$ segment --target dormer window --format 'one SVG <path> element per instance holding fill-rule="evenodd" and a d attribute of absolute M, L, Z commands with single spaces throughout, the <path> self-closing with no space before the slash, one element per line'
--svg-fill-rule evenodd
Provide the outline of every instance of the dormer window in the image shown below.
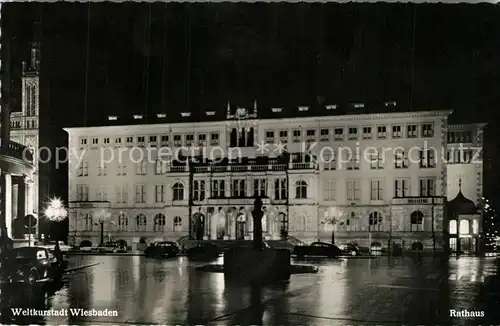
<path fill-rule="evenodd" d="M 133 116 L 134 120 L 140 120 L 144 117 L 141 115 L 135 115 Z"/>
<path fill-rule="evenodd" d="M 191 116 L 191 112 L 181 112 L 181 116 L 184 117 L 190 117 Z"/>
<path fill-rule="evenodd" d="M 207 111 L 205 112 L 206 116 L 214 116 L 215 115 L 215 111 Z"/>
<path fill-rule="evenodd" d="M 337 105 L 336 104 L 334 105 L 326 105 L 326 109 L 329 110 L 333 110 L 337 109 Z"/>
<path fill-rule="evenodd" d="M 149 146 L 152 147 L 156 147 L 157 143 L 157 136 L 150 136 L 149 139 Z"/>
<path fill-rule="evenodd" d="M 309 107 L 307 106 L 299 106 L 298 109 L 300 112 L 304 112 L 309 110 Z"/>
<path fill-rule="evenodd" d="M 278 113 L 282 112 L 282 108 L 272 108 L 272 112 L 274 113 Z"/>
<path fill-rule="evenodd" d="M 166 118 L 167 115 L 164 113 L 158 113 L 157 116 L 157 118 L 164 119 L 162 118 Z"/>
<path fill-rule="evenodd" d="M 143 136 L 138 136 L 137 139 L 137 144 L 139 147 L 143 147 L 145 144 L 145 137 Z"/>
<path fill-rule="evenodd" d="M 115 121 L 119 118 L 116 116 L 108 116 L 108 120 L 111 121 Z"/>

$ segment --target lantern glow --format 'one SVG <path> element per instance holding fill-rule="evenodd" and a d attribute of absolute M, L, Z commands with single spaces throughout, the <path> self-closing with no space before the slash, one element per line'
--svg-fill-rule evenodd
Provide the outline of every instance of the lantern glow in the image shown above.
<path fill-rule="evenodd" d="M 50 201 L 49 205 L 45 211 L 45 215 L 49 220 L 54 221 L 58 221 L 56 222 L 63 221 L 67 216 L 67 211 L 62 202 L 59 198 L 55 198 Z"/>

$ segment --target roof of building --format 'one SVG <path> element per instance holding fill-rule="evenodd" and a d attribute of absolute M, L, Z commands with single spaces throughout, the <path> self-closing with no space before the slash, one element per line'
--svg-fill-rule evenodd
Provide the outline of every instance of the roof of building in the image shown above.
<path fill-rule="evenodd" d="M 477 214 L 478 210 L 474 202 L 464 196 L 461 190 L 461 182 L 459 186 L 459 191 L 456 197 L 452 200 L 447 203 L 447 209 L 449 214 L 456 215 L 464 215 Z"/>
<path fill-rule="evenodd" d="M 254 101 L 250 103 L 239 104 L 229 103 L 223 108 L 200 110 L 190 112 L 168 111 L 151 114 L 146 114 L 139 112 L 132 114 L 127 113 L 122 115 L 118 114 L 112 115 L 103 112 L 91 120 L 86 121 L 85 125 L 70 126 L 74 128 L 83 127 L 114 126 L 180 123 L 222 121 L 228 120 L 229 115 L 236 117 L 239 110 L 245 110 L 249 119 L 271 119 L 290 118 L 311 117 L 353 115 L 364 114 L 417 112 L 422 110 L 409 110 L 392 101 L 380 103 L 356 103 L 340 104 L 330 103 L 307 105 L 309 104 L 281 106 L 270 103 L 265 104 Z M 439 111 L 435 109 L 428 109 L 427 111 Z"/>

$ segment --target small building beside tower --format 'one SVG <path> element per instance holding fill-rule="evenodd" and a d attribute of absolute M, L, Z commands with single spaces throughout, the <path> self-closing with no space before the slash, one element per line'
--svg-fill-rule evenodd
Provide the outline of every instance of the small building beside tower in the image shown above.
<path fill-rule="evenodd" d="M 469 254 L 474 255 L 479 254 L 482 250 L 482 232 L 483 228 L 482 224 L 482 214 L 474 202 L 463 195 L 461 188 L 461 179 L 459 182 L 459 191 L 455 198 L 447 203 L 446 207 L 448 220 L 448 236 L 450 252 L 457 254 Z"/>

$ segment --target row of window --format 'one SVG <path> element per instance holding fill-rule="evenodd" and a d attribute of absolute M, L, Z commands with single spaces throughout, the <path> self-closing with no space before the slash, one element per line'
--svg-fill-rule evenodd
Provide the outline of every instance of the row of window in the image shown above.
<path fill-rule="evenodd" d="M 378 139 L 386 139 L 390 137 L 394 139 L 405 138 L 414 138 L 423 137 L 428 138 L 434 136 L 434 128 L 432 123 L 425 123 L 423 124 L 407 124 L 403 134 L 403 125 L 381 126 L 374 127 L 370 126 L 359 127 L 346 127 L 324 128 L 319 128 L 319 136 L 316 129 L 306 129 L 304 134 L 302 129 L 293 129 L 290 138 L 289 130 L 267 130 L 265 133 L 265 140 L 268 144 L 277 142 L 285 144 L 290 142 L 297 143 L 302 142 L 305 135 L 305 141 L 330 141 L 334 140 L 338 141 L 349 140 L 359 140 L 360 138 L 366 140 L 377 138 Z"/>
<path fill-rule="evenodd" d="M 393 159 L 394 169 L 408 169 L 411 163 L 418 162 L 420 168 L 435 168 L 437 163 L 436 152 L 433 150 L 422 150 L 418 152 L 418 158 L 408 158 L 408 151 L 396 151 Z M 378 151 L 367 155 L 367 162 L 371 170 L 383 169 L 386 165 L 386 156 L 382 151 Z M 341 168 L 339 161 L 338 163 L 335 156 L 330 153 L 323 155 L 323 170 L 336 170 Z M 347 152 L 346 155 L 345 170 L 360 170 L 361 166 L 361 160 L 360 156 L 355 154 L 349 157 Z"/>
<path fill-rule="evenodd" d="M 387 230 L 387 227 L 384 227 L 384 224 L 390 223 L 390 220 L 386 220 L 380 212 L 375 211 L 366 216 L 367 220 L 363 221 L 361 217 L 357 216 L 355 212 L 353 212 L 343 219 L 339 219 L 335 216 L 331 216 L 325 211 L 325 221 L 333 221 L 337 225 L 337 229 L 341 231 L 362 231 L 364 226 L 368 223 L 368 231 L 373 232 L 378 232 Z M 415 211 L 411 213 L 409 221 L 409 231 L 424 231 L 424 214 L 420 211 Z M 327 223 L 323 223 L 325 230 L 327 227 Z"/>
<path fill-rule="evenodd" d="M 229 185 L 229 193 L 231 198 L 244 198 L 252 196 L 268 197 L 268 180 L 263 177 L 258 179 L 253 179 L 253 190 L 252 194 L 248 194 L 247 183 L 248 180 L 242 179 L 234 179 Z M 202 180 L 195 180 L 193 183 L 193 201 L 202 201 L 206 199 L 207 193 L 206 181 Z M 226 198 L 226 180 L 211 180 L 211 198 Z M 287 186 L 286 179 L 276 179 L 274 182 L 274 200 L 285 200 L 287 196 Z M 172 187 L 172 201 L 178 201 L 187 200 L 187 195 L 183 183 L 175 183 Z M 129 202 L 128 185 L 116 186 L 116 203 L 121 204 L 125 204 Z M 138 183 L 135 187 L 134 203 L 146 203 L 147 197 L 147 186 Z M 89 201 L 89 185 L 79 184 L 76 187 L 76 201 Z M 154 185 L 155 203 L 166 203 L 166 185 Z M 96 194 L 96 201 L 112 201 L 108 196 L 108 186 L 98 186 Z M 307 198 L 307 183 L 299 180 L 296 184 L 296 198 Z"/>
<path fill-rule="evenodd" d="M 36 129 L 37 127 L 37 121 L 35 120 L 27 120 L 26 123 L 26 128 L 29 129 Z M 23 128 L 21 121 L 17 120 L 15 121 L 11 121 L 10 126 L 13 129 L 19 129 Z"/>
<path fill-rule="evenodd" d="M 170 135 L 135 136 L 119 137 L 112 138 L 110 137 L 103 137 L 105 138 L 94 137 L 90 139 L 91 143 L 91 147 L 95 148 L 101 146 L 109 146 L 113 145 L 117 147 L 124 146 L 130 146 L 145 147 L 147 144 L 149 147 L 166 146 L 171 146 L 172 144 L 177 147 L 198 145 L 199 146 L 205 146 L 207 145 L 216 146 L 220 144 L 220 134 L 217 132 L 213 132 L 209 134 L 197 134 L 195 139 L 195 134 L 174 134 L 171 139 Z M 88 137 L 80 137 L 80 148 L 85 148 L 88 144 Z"/>
<path fill-rule="evenodd" d="M 293 142 L 297 143 L 303 141 L 303 135 L 307 141 L 316 141 L 345 140 L 347 135 L 347 140 L 372 139 L 375 137 L 379 139 L 385 139 L 389 137 L 388 126 L 378 126 L 376 127 L 366 126 L 364 127 L 347 127 L 325 128 L 320 128 L 318 138 L 317 129 L 306 129 L 304 134 L 302 129 L 295 129 L 291 130 L 291 135 L 289 130 L 278 130 L 280 131 L 268 130 L 265 133 L 265 140 L 269 143 L 279 142 L 284 143 Z M 209 134 L 174 134 L 172 137 L 172 145 L 170 142 L 170 135 L 163 135 L 115 137 L 114 139 L 110 137 L 98 138 L 100 137 L 92 137 L 90 143 L 92 147 L 116 145 L 115 146 L 148 146 L 152 147 L 161 146 L 191 146 L 195 145 L 202 146 L 210 145 L 215 146 L 220 144 L 220 135 L 217 131 Z M 390 128 L 390 135 L 392 139 L 407 138 L 430 137 L 434 137 L 434 127 L 432 123 L 419 124 L 393 125 Z M 248 130 L 244 129 L 232 129 L 230 136 L 230 147 L 243 146 L 253 146 L 254 132 L 253 127 Z M 88 145 L 88 138 L 83 136 L 80 140 L 80 147 L 83 148 Z"/>
<path fill-rule="evenodd" d="M 353 202 L 361 200 L 361 180 L 357 179 L 348 179 L 345 184 L 346 194 L 346 199 Z M 375 179 L 377 180 L 370 180 L 370 200 L 376 201 L 389 199 L 386 197 L 385 180 Z M 426 197 L 436 196 L 436 178 L 419 178 L 419 196 Z M 394 180 L 394 193 L 390 198 L 401 198 L 410 196 L 410 178 L 403 178 Z M 323 182 L 323 201 L 336 201 L 337 185 L 337 180 L 330 179 Z"/>
<path fill-rule="evenodd" d="M 269 197 L 268 179 L 263 178 L 253 179 L 252 194 L 247 187 L 247 179 L 233 179 L 229 184 L 229 193 L 231 198 L 245 198 L 253 196 Z M 361 179 L 347 179 L 345 185 L 347 201 L 361 201 Z M 386 200 L 385 180 L 370 180 L 370 201 Z M 419 196 L 424 197 L 436 196 L 436 178 L 419 178 Z M 410 196 L 410 178 L 394 179 L 394 193 L 392 198 L 401 198 Z M 337 180 L 324 180 L 323 185 L 323 201 L 336 201 L 337 185 Z M 194 180 L 193 185 L 193 201 L 202 201 L 206 199 L 208 189 L 205 180 Z M 286 179 L 275 179 L 273 199 L 278 200 L 286 200 L 288 194 Z M 211 180 L 211 198 L 226 198 L 226 180 Z M 183 183 L 175 183 L 172 187 L 172 201 L 180 201 L 188 199 Z M 308 184 L 302 180 L 295 182 L 295 199 L 308 199 Z M 129 202 L 128 185 L 116 186 L 116 203 L 125 204 Z M 135 188 L 134 202 L 141 204 L 147 202 L 147 189 L 145 185 L 137 184 Z M 154 185 L 155 203 L 166 203 L 166 185 Z M 77 184 L 76 201 L 89 201 L 89 189 L 88 185 Z M 108 186 L 99 186 L 96 195 L 96 201 L 112 201 L 108 196 Z"/>
<path fill-rule="evenodd" d="M 116 221 L 113 221 L 117 231 L 147 231 L 148 220 L 145 214 L 142 213 L 136 216 L 134 222 L 130 221 L 129 216 L 122 212 L 118 214 Z M 157 232 L 174 231 L 181 231 L 182 227 L 182 218 L 178 216 L 173 217 L 170 222 L 163 213 L 157 213 L 153 219 L 153 231 Z M 96 222 L 91 214 L 85 214 L 83 217 L 81 227 L 84 229 L 80 231 L 90 231 L 97 230 L 99 225 L 98 219 Z"/>
<path fill-rule="evenodd" d="M 472 131 L 449 131 L 448 134 L 448 143 L 472 143 L 473 141 L 473 135 Z"/>
<path fill-rule="evenodd" d="M 459 234 L 461 235 L 478 234 L 479 232 L 479 224 L 478 220 L 473 219 L 471 224 L 469 220 L 461 220 L 459 226 L 456 220 L 450 220 L 449 223 L 449 234 L 451 235 L 455 235 Z"/>
<path fill-rule="evenodd" d="M 418 161 L 420 168 L 435 168 L 437 163 L 435 151 L 431 150 L 420 151 Z M 408 157 L 408 153 L 403 151 L 395 152 L 394 159 L 394 169 L 404 169 L 409 168 L 410 161 Z M 371 169 L 383 169 L 385 165 L 385 156 L 380 152 L 371 154 L 368 156 L 368 163 Z M 341 168 L 334 155 L 324 154 L 323 159 L 323 170 L 336 170 Z M 162 175 L 168 172 L 170 161 L 157 159 L 154 164 L 154 173 L 157 175 Z M 361 164 L 360 156 L 354 155 L 345 164 L 345 170 L 360 170 Z M 144 160 L 135 164 L 135 175 L 147 175 L 148 171 L 148 161 Z M 89 166 L 88 161 L 81 161 L 77 169 L 77 176 L 89 176 Z M 127 165 L 123 162 L 116 162 L 116 176 L 127 176 Z M 97 176 L 108 176 L 108 163 L 102 162 L 98 165 Z M 472 159 L 472 151 L 465 156 L 460 156 Z"/>

